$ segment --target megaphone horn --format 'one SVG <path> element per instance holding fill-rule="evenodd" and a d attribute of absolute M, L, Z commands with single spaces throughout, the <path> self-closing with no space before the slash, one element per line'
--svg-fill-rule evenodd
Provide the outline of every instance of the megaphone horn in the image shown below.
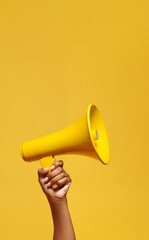
<path fill-rule="evenodd" d="M 43 159 L 46 159 L 46 165 L 47 163 L 48 156 L 53 156 L 63 154 L 77 154 L 92 157 L 101 161 L 102 163 L 107 164 L 109 161 L 109 146 L 107 134 L 106 130 L 101 114 L 97 108 L 94 104 L 90 104 L 87 109 L 87 113 L 77 121 L 71 125 L 61 130 L 51 134 L 32 140 L 22 143 L 20 147 L 21 157 L 26 161 L 32 161 L 40 159 L 44 168 L 45 166 Z"/>

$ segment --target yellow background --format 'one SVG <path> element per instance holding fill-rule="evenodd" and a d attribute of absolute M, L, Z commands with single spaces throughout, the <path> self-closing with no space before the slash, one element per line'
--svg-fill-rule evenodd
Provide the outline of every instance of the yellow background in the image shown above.
<path fill-rule="evenodd" d="M 65 163 L 65 168 L 72 178 L 72 184 L 68 196 L 69 206 L 77 238 L 81 240 L 99 239 L 106 240 L 116 240 L 149 239 L 149 175 L 148 117 L 149 57 L 149 2 L 142 0 L 130 1 L 99 1 L 95 0 L 91 1 L 47 1 L 32 0 L 20 1 L 0 0 L 0 127 L 0 145 L 1 149 L 0 164 L 0 213 L 1 239 L 34 239 L 38 240 L 45 239 L 52 239 L 53 226 L 49 205 L 40 188 L 37 178 L 37 170 L 40 166 L 40 162 L 26 163 L 20 158 L 19 145 L 24 141 L 45 135 L 61 129 L 78 120 L 86 111 L 89 104 L 94 102 L 100 110 L 106 125 L 110 146 L 110 163 L 106 167 L 96 160 L 82 156 L 60 156 L 56 159 L 63 159 Z"/>

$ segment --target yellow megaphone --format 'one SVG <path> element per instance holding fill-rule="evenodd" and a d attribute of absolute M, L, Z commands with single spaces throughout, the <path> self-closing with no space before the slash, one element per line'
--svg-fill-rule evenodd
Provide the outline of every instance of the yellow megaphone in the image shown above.
<path fill-rule="evenodd" d="M 109 161 L 109 146 L 108 139 L 105 126 L 103 120 L 99 111 L 95 105 L 91 104 L 88 107 L 87 112 L 84 116 L 77 121 L 71 125 L 61 130 L 51 134 L 32 140 L 25 142 L 21 144 L 20 149 L 21 155 L 24 160 L 29 162 L 36 160 L 40 160 L 42 167 L 46 167 L 50 168 L 55 160 L 53 156 L 63 154 L 79 154 L 88 156 L 99 160 L 106 165 Z"/>

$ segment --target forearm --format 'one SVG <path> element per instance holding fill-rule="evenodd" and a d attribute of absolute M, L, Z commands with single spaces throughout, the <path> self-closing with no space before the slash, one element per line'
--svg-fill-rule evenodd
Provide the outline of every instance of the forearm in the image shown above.
<path fill-rule="evenodd" d="M 67 199 L 65 198 L 62 200 L 60 200 L 56 202 L 53 202 L 49 201 L 53 218 L 54 228 L 54 233 L 53 240 L 76 240 L 74 231 L 70 215 L 68 208 Z"/>

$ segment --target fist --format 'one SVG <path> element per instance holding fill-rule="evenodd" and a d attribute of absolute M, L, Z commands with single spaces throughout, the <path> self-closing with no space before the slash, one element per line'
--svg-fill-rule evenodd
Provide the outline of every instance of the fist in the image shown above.
<path fill-rule="evenodd" d="M 38 179 L 43 191 L 47 197 L 49 201 L 52 201 L 61 200 L 65 198 L 71 183 L 71 179 L 69 175 L 67 174 L 63 168 L 63 161 L 61 160 L 54 162 L 50 169 L 48 168 L 42 168 L 38 169 Z"/>

